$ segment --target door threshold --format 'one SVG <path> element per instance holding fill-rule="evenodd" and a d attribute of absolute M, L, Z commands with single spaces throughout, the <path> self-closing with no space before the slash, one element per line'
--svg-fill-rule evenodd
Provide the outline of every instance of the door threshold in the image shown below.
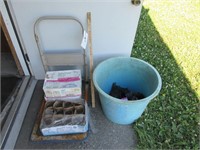
<path fill-rule="evenodd" d="M 0 144 L 1 149 L 14 149 L 15 144 L 21 128 L 24 118 L 26 114 L 27 109 L 31 99 L 37 80 L 33 77 L 28 76 L 24 76 L 20 87 L 16 95 L 8 114 L 4 123 L 1 129 L 1 146 Z"/>

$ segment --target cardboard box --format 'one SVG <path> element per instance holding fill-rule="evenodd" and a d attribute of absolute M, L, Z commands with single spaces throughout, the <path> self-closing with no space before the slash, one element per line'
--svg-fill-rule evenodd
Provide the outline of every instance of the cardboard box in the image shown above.
<path fill-rule="evenodd" d="M 48 100 L 54 100 L 58 99 L 62 100 L 76 98 L 80 98 L 82 90 L 81 89 L 82 85 L 81 72 L 80 70 L 65 70 L 63 71 L 48 71 L 46 74 L 44 83 L 43 88 L 43 90 L 45 94 L 45 99 Z"/>
<path fill-rule="evenodd" d="M 71 134 L 82 133 L 86 133 L 88 130 L 88 117 L 89 115 L 87 103 L 82 98 L 78 103 L 62 101 L 58 101 L 46 102 L 45 108 L 43 112 L 43 114 L 40 125 L 40 129 L 43 135 L 45 136 L 52 135 Z"/>

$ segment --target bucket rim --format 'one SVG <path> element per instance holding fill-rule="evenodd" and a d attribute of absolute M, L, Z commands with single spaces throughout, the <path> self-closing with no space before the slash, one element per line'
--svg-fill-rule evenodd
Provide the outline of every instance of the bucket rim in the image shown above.
<path fill-rule="evenodd" d="M 98 64 L 98 65 L 95 69 L 93 73 L 93 82 L 95 86 L 95 87 L 99 93 L 103 94 L 105 97 L 111 99 L 111 100 L 116 102 L 125 104 L 136 103 L 145 101 L 154 99 L 159 93 L 161 89 L 162 85 L 162 81 L 161 77 L 156 68 L 147 62 L 146 61 L 133 57 L 121 56 L 119 57 L 113 57 L 105 60 Z M 102 90 L 98 85 L 96 79 L 96 72 L 99 67 L 103 64 L 109 61 L 110 61 L 114 59 L 130 59 L 138 61 L 143 63 L 150 67 L 155 72 L 158 79 L 158 85 L 154 92 L 150 95 L 149 96 L 142 99 L 130 101 L 123 101 L 117 98 L 111 96 Z"/>

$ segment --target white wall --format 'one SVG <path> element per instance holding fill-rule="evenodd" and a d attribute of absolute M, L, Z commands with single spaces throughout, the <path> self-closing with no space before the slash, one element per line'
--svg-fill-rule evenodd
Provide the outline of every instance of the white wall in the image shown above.
<path fill-rule="evenodd" d="M 26 50 L 29 56 L 31 63 L 32 69 L 36 78 L 40 79 L 44 78 L 44 69 L 41 62 L 39 53 L 34 37 L 34 32 L 33 28 L 35 22 L 39 17 L 49 15 L 69 16 L 73 16 L 79 19 L 82 23 L 85 29 L 87 30 L 87 18 L 86 14 L 90 11 L 92 14 L 92 28 L 94 63 L 96 65 L 101 61 L 107 58 L 115 56 L 130 56 L 137 27 L 140 14 L 141 10 L 141 6 L 135 6 L 131 4 L 131 0 L 106 0 L 108 1 L 100 0 L 9 0 L 13 15 L 15 15 L 17 24 Z M 52 50 L 58 45 L 60 50 L 64 48 L 62 47 L 69 46 L 64 44 L 57 44 L 58 43 L 65 43 L 65 38 L 55 38 L 52 44 L 52 39 L 48 39 L 48 36 L 44 36 L 46 40 L 44 42 L 45 47 L 46 51 Z M 48 27 L 44 28 L 44 33 L 52 32 L 52 28 Z M 56 29 L 59 32 L 63 30 L 63 26 Z M 50 45 L 47 45 L 49 41 Z"/>

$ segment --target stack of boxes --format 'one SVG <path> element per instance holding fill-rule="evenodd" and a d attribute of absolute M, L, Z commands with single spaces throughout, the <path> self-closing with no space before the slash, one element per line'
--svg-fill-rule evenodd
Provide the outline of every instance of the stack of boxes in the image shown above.
<path fill-rule="evenodd" d="M 68 70 L 64 71 L 50 71 L 46 73 L 45 79 L 44 83 L 43 88 L 45 94 L 45 98 L 47 101 L 50 100 L 64 100 L 80 98 L 81 96 L 81 89 L 82 85 L 81 78 L 81 71 L 79 70 Z"/>
<path fill-rule="evenodd" d="M 52 135 L 69 134 L 83 133 L 87 132 L 88 128 L 88 109 L 87 104 L 82 98 L 81 100 L 82 92 L 82 88 L 81 71 L 79 70 L 66 70 L 64 71 L 50 71 L 46 73 L 45 79 L 43 87 L 43 90 L 45 94 L 45 98 L 46 102 L 41 121 L 40 128 L 41 131 L 44 136 L 48 135 Z"/>

